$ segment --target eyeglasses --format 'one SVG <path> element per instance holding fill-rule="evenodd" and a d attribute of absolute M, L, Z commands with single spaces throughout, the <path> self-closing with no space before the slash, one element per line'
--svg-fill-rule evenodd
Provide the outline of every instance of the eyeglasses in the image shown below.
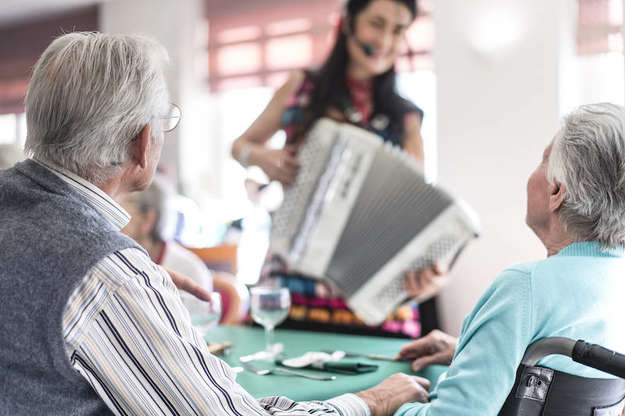
<path fill-rule="evenodd" d="M 169 132 L 175 129 L 179 123 L 181 118 L 181 110 L 179 106 L 173 103 L 170 103 L 167 115 L 161 118 L 163 132 Z"/>

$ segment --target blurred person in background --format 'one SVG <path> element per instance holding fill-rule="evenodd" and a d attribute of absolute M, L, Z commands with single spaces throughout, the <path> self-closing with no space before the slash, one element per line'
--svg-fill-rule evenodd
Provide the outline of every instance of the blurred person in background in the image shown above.
<path fill-rule="evenodd" d="M 407 30 L 417 16 L 417 4 L 415 0 L 348 0 L 337 29 L 337 37 L 329 56 L 319 69 L 293 73 L 284 85 L 278 89 L 266 108 L 248 129 L 233 143 L 232 154 L 244 167 L 254 165 L 260 167 L 270 179 L 278 181 L 287 186 L 293 183 L 299 168 L 295 151 L 312 125 L 320 118 L 327 117 L 355 125 L 379 135 L 384 141 L 400 147 L 418 161 L 423 162 L 423 148 L 420 130 L 423 117 L 422 110 L 396 92 L 396 75 L 395 66 Z M 289 318 L 282 327 L 325 330 L 375 335 L 392 335 L 410 338 L 416 338 L 438 326 L 434 301 L 419 305 L 415 302 L 401 307 L 380 327 L 368 327 L 349 310 L 344 300 L 323 284 L 301 275 L 290 273 L 282 260 L 270 252 L 261 277 L 261 283 L 275 282 L 290 289 L 293 303 Z M 405 281 L 406 290 L 414 297 L 437 294 L 445 279 L 440 270 L 436 268 L 408 272 Z M 286 133 L 286 146 L 282 149 L 272 149 L 266 146 L 272 135 L 282 128 Z"/>
<path fill-rule="evenodd" d="M 131 220 L 122 232 L 132 238 L 146 250 L 153 262 L 170 270 L 188 277 L 207 291 L 212 291 L 213 285 L 213 279 L 210 272 L 203 262 L 193 253 L 175 241 L 174 236 L 176 229 L 176 214 L 171 208 L 170 202 L 175 193 L 171 184 L 162 176 L 156 175 L 150 185 L 145 191 L 132 193 L 126 196 L 121 200 L 121 204 L 131 216 Z M 184 292 L 180 295 L 185 306 L 194 301 L 194 296 Z"/>
<path fill-rule="evenodd" d="M 174 237 L 177 230 L 178 215 L 173 205 L 176 195 L 172 185 L 163 175 L 156 175 L 153 181 L 145 191 L 132 193 L 123 197 L 120 202 L 131 216 L 131 220 L 122 232 L 132 238 L 146 250 L 153 262 L 163 267 L 172 275 L 176 276 L 178 283 L 185 281 L 198 286 L 207 292 L 216 291 L 221 294 L 223 305 L 222 324 L 237 324 L 244 320 L 249 304 L 249 294 L 246 286 L 238 281 L 233 275 L 223 272 L 212 273 L 199 256 L 176 241 Z M 195 295 L 186 291 L 181 291 L 181 300 L 191 314 L 198 313 L 205 307 Z"/>

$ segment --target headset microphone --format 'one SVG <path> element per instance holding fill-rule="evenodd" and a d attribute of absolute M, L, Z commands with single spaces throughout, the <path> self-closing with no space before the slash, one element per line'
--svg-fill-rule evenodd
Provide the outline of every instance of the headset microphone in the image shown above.
<path fill-rule="evenodd" d="M 369 57 L 373 56 L 375 52 L 374 47 L 371 45 L 367 43 L 363 42 L 359 40 L 354 36 L 352 34 L 353 39 L 362 50 L 365 55 Z"/>
<path fill-rule="evenodd" d="M 353 21 L 346 19 L 348 20 L 346 26 L 347 32 L 346 34 L 351 37 L 358 46 L 363 52 L 366 56 L 370 57 L 375 54 L 375 48 L 371 44 L 360 41 L 356 36 L 353 29 Z"/>

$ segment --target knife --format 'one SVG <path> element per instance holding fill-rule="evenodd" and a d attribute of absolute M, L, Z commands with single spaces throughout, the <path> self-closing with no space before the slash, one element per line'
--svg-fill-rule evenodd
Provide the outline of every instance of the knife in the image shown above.
<path fill-rule="evenodd" d="M 367 358 L 375 360 L 396 361 L 395 357 L 379 354 L 356 353 L 354 352 L 345 352 L 345 357 L 349 358 L 353 358 L 358 357 Z M 323 351 L 331 354 L 336 351 L 327 350 Z"/>

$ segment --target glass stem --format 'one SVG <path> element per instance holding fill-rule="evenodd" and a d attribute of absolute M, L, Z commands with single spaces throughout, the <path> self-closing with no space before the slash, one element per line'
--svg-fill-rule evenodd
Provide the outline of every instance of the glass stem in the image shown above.
<path fill-rule="evenodd" d="M 263 329 L 265 329 L 265 337 L 266 351 L 271 352 L 273 352 L 273 327 L 271 326 L 267 326 Z"/>

